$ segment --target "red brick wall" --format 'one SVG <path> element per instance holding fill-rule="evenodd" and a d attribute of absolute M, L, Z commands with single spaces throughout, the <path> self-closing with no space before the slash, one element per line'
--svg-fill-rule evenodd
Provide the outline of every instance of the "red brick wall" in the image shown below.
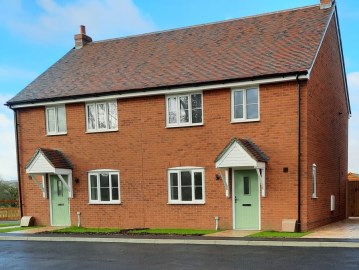
<path fill-rule="evenodd" d="M 307 167 L 308 185 L 306 191 L 306 199 L 308 206 L 307 218 L 308 220 L 308 229 L 322 225 L 345 218 L 346 196 L 346 181 L 348 161 L 348 114 L 346 102 L 342 71 L 341 70 L 341 60 L 335 22 L 335 18 L 333 17 L 319 53 L 307 86 L 308 104 L 307 120 L 308 122 L 308 152 Z M 312 185 L 311 187 L 312 172 L 311 167 L 314 162 L 317 166 L 317 193 L 318 199 L 312 199 Z M 335 195 L 336 203 L 334 212 L 330 212 L 330 195 Z"/>
<path fill-rule="evenodd" d="M 119 132 L 114 132 L 89 134 L 85 133 L 85 108 L 83 103 L 66 105 L 68 135 L 61 136 L 46 136 L 45 127 L 45 113 L 43 107 L 19 110 L 20 159 L 24 214 L 35 216 L 38 224 L 49 224 L 49 201 L 43 198 L 40 189 L 25 175 L 24 166 L 38 147 L 61 149 L 74 164 L 73 177 L 80 180 L 78 184 L 74 183 L 74 197 L 70 202 L 72 223 L 77 224 L 76 212 L 80 210 L 83 226 L 122 227 L 171 227 L 214 228 L 214 217 L 219 215 L 221 228 L 232 228 L 232 199 L 226 199 L 223 183 L 215 180 L 214 159 L 230 140 L 234 136 L 241 138 L 251 138 L 270 158 L 267 169 L 267 197 L 261 199 L 262 228 L 280 230 L 282 218 L 296 218 L 297 214 L 297 154 L 297 133 L 296 82 L 260 86 L 261 122 L 230 124 L 230 89 L 204 91 L 204 125 L 199 127 L 165 128 L 165 100 L 163 96 L 123 99 L 118 100 Z M 196 166 L 205 167 L 205 205 L 167 205 L 167 168 L 178 166 Z M 122 205 L 88 205 L 88 194 L 87 171 L 106 168 L 120 170 L 121 197 Z M 289 167 L 289 173 L 283 173 L 283 167 Z"/>

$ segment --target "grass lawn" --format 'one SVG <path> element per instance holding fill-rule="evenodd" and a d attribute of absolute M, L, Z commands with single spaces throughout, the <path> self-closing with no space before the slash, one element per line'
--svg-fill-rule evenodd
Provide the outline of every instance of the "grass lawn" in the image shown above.
<path fill-rule="evenodd" d="M 162 234 L 181 235 L 201 235 L 213 233 L 219 231 L 211 230 L 204 230 L 186 229 L 146 229 L 142 230 L 129 230 L 128 233 L 133 234 Z"/>
<path fill-rule="evenodd" d="M 12 232 L 25 230 L 37 228 L 42 227 L 40 226 L 35 226 L 31 227 L 19 227 L 15 228 L 1 229 L 0 227 L 0 233 L 3 233 Z"/>
<path fill-rule="evenodd" d="M 65 233 L 109 233 L 120 232 L 121 230 L 117 228 L 90 228 L 71 226 L 73 227 L 69 227 L 52 231 L 52 232 Z"/>
<path fill-rule="evenodd" d="M 109 234 L 113 233 L 134 234 L 164 234 L 169 235 L 167 234 L 176 235 L 202 235 L 216 232 L 218 231 L 212 230 L 204 230 L 182 229 L 142 229 L 124 230 L 116 228 L 90 228 L 80 227 L 72 226 L 74 227 L 70 227 L 56 230 L 52 231 L 52 233 L 85 233 L 83 234 L 90 233 L 105 233 Z"/>
<path fill-rule="evenodd" d="M 19 222 L 10 222 L 8 223 L 0 223 L 0 228 L 3 227 L 17 226 L 21 223 Z"/>
<path fill-rule="evenodd" d="M 269 231 L 265 231 L 263 232 L 255 233 L 248 236 L 248 237 L 259 238 L 299 238 L 309 234 L 311 232 L 304 232 L 300 233 L 292 232 L 283 232 Z"/>

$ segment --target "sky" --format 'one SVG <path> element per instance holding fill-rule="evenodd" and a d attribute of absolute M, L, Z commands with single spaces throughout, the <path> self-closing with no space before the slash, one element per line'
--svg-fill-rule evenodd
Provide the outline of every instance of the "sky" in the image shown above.
<path fill-rule="evenodd" d="M 2 105 L 59 59 L 74 46 L 73 35 L 79 33 L 79 25 L 86 25 L 87 34 L 92 37 L 94 41 L 125 36 L 213 22 L 303 6 L 318 4 L 320 0 L 298 0 L 294 1 L 272 0 L 259 0 L 255 1 L 243 0 L 193 0 L 189 1 L 175 0 L 66 0 L 0 0 L 0 178 L 6 180 L 17 180 L 15 141 L 13 119 L 13 111 Z M 352 112 L 352 116 L 349 121 L 349 171 L 359 173 L 359 161 L 357 157 L 359 152 L 359 49 L 357 40 L 359 36 L 359 0 L 337 0 L 339 18 Z"/>

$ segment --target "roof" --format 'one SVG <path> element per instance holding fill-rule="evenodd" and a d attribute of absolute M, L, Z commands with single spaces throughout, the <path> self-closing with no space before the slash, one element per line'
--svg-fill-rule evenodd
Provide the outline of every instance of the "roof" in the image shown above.
<path fill-rule="evenodd" d="M 154 89 L 165 89 L 174 87 L 199 85 L 209 83 L 230 82 L 238 80 L 251 79 L 300 73 L 305 74 L 311 67 L 334 8 L 320 9 L 319 5 L 307 7 L 196 26 L 173 30 L 89 43 L 80 49 L 72 49 L 7 103 L 8 105 L 61 99 L 139 91 L 148 91 Z"/>
<path fill-rule="evenodd" d="M 33 156 L 27 164 L 25 168 L 28 168 L 39 153 L 43 154 L 43 155 L 51 165 L 55 168 L 68 169 L 72 169 L 73 167 L 71 163 L 61 151 L 57 150 L 48 149 L 42 148 L 38 148 Z"/>
<path fill-rule="evenodd" d="M 239 139 L 235 137 L 231 139 L 231 140 L 226 146 L 220 153 L 215 160 L 215 162 L 219 161 L 227 151 L 234 143 L 238 143 L 239 144 L 246 150 L 248 154 L 252 156 L 256 161 L 261 162 L 267 162 L 269 159 L 263 151 L 253 142 L 249 139 Z"/>
<path fill-rule="evenodd" d="M 348 181 L 359 181 L 359 174 L 356 174 L 351 172 L 349 173 L 348 174 L 348 179 L 347 177 Z"/>

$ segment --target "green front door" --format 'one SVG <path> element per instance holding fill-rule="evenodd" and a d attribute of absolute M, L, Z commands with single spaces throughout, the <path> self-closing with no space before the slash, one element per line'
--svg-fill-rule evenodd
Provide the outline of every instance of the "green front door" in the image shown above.
<path fill-rule="evenodd" d="M 69 226 L 70 224 L 69 200 L 67 188 L 59 178 L 59 177 L 55 175 L 51 175 L 50 178 L 51 205 L 52 226 Z M 62 176 L 66 182 L 67 180 L 67 176 Z"/>
<path fill-rule="evenodd" d="M 235 229 L 252 229 L 259 230 L 259 193 L 258 176 L 256 170 L 240 170 L 238 171 L 234 171 L 234 177 L 235 195 L 234 199 L 235 215 Z"/>

